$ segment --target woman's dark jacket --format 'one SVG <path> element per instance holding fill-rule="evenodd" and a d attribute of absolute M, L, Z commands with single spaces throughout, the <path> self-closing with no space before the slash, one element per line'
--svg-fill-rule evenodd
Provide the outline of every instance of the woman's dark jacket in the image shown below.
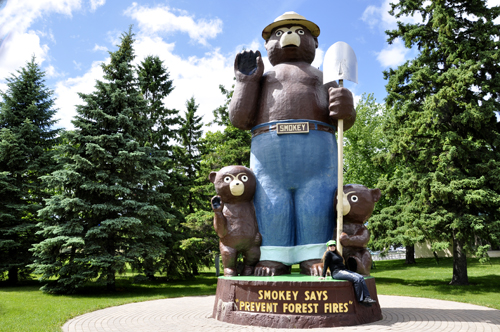
<path fill-rule="evenodd" d="M 325 255 L 324 264 L 322 275 L 324 278 L 326 275 L 327 269 L 329 268 L 332 276 L 340 270 L 346 270 L 346 268 L 344 264 L 343 263 L 343 259 L 337 252 L 327 251 Z"/>

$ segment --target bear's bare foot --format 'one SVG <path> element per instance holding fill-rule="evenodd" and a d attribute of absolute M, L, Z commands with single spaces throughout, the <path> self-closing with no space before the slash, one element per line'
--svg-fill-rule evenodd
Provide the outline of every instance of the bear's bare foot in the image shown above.
<path fill-rule="evenodd" d="M 248 276 L 253 275 L 254 270 L 254 266 L 246 265 L 245 265 L 240 275 L 243 276 Z"/>
<path fill-rule="evenodd" d="M 276 276 L 285 274 L 289 274 L 291 271 L 291 267 L 279 262 L 273 261 L 260 261 L 256 266 L 254 270 L 254 275 L 257 276 Z"/>
<path fill-rule="evenodd" d="M 304 261 L 300 263 L 301 273 L 302 274 L 314 276 L 322 276 L 323 264 L 320 259 L 312 259 L 310 260 Z"/>
<path fill-rule="evenodd" d="M 237 272 L 236 268 L 224 268 L 224 275 L 225 277 L 238 276 L 238 272 Z"/>

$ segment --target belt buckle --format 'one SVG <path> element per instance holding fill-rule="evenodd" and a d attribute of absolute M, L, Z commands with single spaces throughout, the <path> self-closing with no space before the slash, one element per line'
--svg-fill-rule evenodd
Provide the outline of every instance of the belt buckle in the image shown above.
<path fill-rule="evenodd" d="M 278 135 L 283 134 L 305 134 L 309 133 L 309 122 L 298 122 L 296 123 L 280 123 L 276 124 L 276 131 Z"/>

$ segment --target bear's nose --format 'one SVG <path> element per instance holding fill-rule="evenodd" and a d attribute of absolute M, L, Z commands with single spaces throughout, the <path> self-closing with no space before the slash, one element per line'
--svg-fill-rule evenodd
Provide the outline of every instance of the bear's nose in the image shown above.
<path fill-rule="evenodd" d="M 286 33 L 291 34 L 292 34 L 292 31 L 289 31 Z"/>

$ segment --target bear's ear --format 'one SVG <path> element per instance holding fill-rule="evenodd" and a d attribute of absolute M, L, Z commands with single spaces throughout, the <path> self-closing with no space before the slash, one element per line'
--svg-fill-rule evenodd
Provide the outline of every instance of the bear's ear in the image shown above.
<path fill-rule="evenodd" d="M 316 37 L 314 37 L 315 43 L 315 48 L 318 48 L 319 43 L 318 42 L 318 38 Z"/>
<path fill-rule="evenodd" d="M 376 188 L 377 189 L 371 189 L 371 194 L 374 202 L 378 202 L 379 201 L 381 197 L 381 193 L 380 189 Z"/>
<path fill-rule="evenodd" d="M 211 172 L 209 176 L 209 180 L 213 183 L 215 182 L 215 177 L 216 179 L 217 172 Z"/>

